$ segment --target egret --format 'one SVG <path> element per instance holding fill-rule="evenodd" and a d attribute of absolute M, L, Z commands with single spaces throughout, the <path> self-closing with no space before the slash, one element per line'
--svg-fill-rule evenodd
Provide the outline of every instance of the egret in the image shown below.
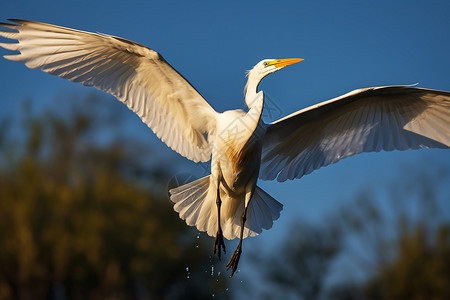
<path fill-rule="evenodd" d="M 285 181 L 295 179 L 357 153 L 426 148 L 450 148 L 450 92 L 406 86 L 388 86 L 359 89 L 344 95 L 301 110 L 270 124 L 265 124 L 261 118 L 264 106 L 264 93 L 258 90 L 259 83 L 266 76 L 303 59 L 264 59 L 248 72 L 248 80 L 245 90 L 245 100 L 248 110 L 233 110 L 217 113 L 192 85 L 165 61 L 159 53 L 132 41 L 110 35 L 91 33 L 33 21 L 11 19 L 9 23 L 0 23 L 6 29 L 0 32 L 0 36 L 19 41 L 15 43 L 0 43 L 1 47 L 20 53 L 5 56 L 8 60 L 24 62 L 28 68 L 38 68 L 50 74 L 102 90 L 113 95 L 139 116 L 163 142 L 181 155 L 195 162 L 210 162 L 212 174 L 168 191 L 175 210 L 186 223 L 215 238 L 213 250 L 220 257 L 225 248 L 224 238 L 230 240 L 239 237 L 239 243 L 227 265 L 227 270 L 231 269 L 231 277 L 235 273 L 241 256 L 243 239 L 260 234 L 263 229 L 269 229 L 280 214 L 283 206 L 257 185 L 257 179 Z"/>

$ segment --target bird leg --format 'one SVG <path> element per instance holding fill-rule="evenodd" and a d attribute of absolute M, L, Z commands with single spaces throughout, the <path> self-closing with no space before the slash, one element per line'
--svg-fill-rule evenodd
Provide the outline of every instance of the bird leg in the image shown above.
<path fill-rule="evenodd" d="M 237 269 L 237 268 L 240 258 L 242 251 L 242 246 L 243 236 L 244 226 L 246 219 L 247 207 L 249 206 L 246 206 L 242 215 L 241 220 L 241 224 L 240 239 L 239 243 L 237 247 L 226 266 L 227 270 L 232 269 L 230 277 L 232 277 Z"/>
<path fill-rule="evenodd" d="M 221 202 L 219 187 L 217 190 L 217 196 L 216 201 L 218 212 L 218 229 L 215 240 L 213 253 L 215 254 L 217 250 L 219 261 L 221 257 L 221 250 L 222 248 L 225 254 L 226 252 L 221 225 L 220 211 L 222 200 Z"/>
<path fill-rule="evenodd" d="M 243 239 L 244 227 L 246 220 L 246 216 L 248 207 L 254 191 L 255 186 L 254 185 L 250 185 L 249 184 L 247 193 L 245 195 L 245 199 L 244 210 L 241 219 L 241 223 L 240 240 L 238 245 L 235 251 L 226 266 L 227 270 L 232 269 L 230 277 L 232 277 L 237 269 L 237 268 L 240 258 L 242 251 L 242 243 Z"/>

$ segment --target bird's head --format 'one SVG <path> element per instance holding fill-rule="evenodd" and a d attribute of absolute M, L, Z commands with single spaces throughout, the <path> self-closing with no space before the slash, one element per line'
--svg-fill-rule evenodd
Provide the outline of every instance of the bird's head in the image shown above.
<path fill-rule="evenodd" d="M 287 66 L 290 65 L 297 63 L 303 60 L 304 59 L 295 58 L 291 58 L 287 59 L 265 59 L 256 64 L 255 67 L 251 70 L 258 74 L 261 79 L 268 75 L 269 74 L 282 69 Z"/>
<path fill-rule="evenodd" d="M 247 94 L 247 92 L 256 93 L 258 85 L 263 78 L 269 74 L 282 69 L 287 66 L 294 64 L 303 60 L 298 58 L 290 58 L 288 59 L 265 59 L 256 64 L 253 69 L 248 72 L 248 80 L 245 88 L 246 98 L 252 98 L 253 96 Z"/>

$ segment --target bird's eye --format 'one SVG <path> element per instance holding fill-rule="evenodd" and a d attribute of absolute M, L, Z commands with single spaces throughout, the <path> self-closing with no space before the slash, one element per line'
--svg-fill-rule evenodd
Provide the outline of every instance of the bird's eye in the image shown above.
<path fill-rule="evenodd" d="M 264 62 L 263 65 L 266 67 L 268 64 L 268 62 Z"/>

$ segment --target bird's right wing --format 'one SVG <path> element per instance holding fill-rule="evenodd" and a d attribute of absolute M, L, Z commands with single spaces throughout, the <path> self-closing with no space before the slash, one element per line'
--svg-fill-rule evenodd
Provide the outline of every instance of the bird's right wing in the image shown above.
<path fill-rule="evenodd" d="M 39 68 L 48 73 L 88 86 L 93 86 L 115 96 L 139 116 L 155 133 L 163 141 L 174 150 L 193 161 L 209 161 L 211 150 L 207 140 L 207 135 L 215 130 L 215 121 L 217 114 L 196 90 L 156 52 L 139 44 L 115 36 L 91 33 L 33 21 L 19 20 L 9 20 L 18 24 L 0 23 L 4 27 L 16 31 L 0 31 L 0 36 L 18 41 L 18 43 L 0 43 L 0 47 L 21 52 L 16 55 L 6 55 L 7 59 L 24 62 L 29 68 Z"/>
<path fill-rule="evenodd" d="M 425 148 L 450 148 L 450 93 L 448 92 L 401 86 L 391 86 L 356 90 L 340 97 L 309 107 L 268 125 L 263 144 L 260 178 L 264 180 L 274 180 L 283 181 L 290 179 L 299 178 L 321 167 L 335 163 L 343 158 L 364 152 L 371 152 Z"/>

